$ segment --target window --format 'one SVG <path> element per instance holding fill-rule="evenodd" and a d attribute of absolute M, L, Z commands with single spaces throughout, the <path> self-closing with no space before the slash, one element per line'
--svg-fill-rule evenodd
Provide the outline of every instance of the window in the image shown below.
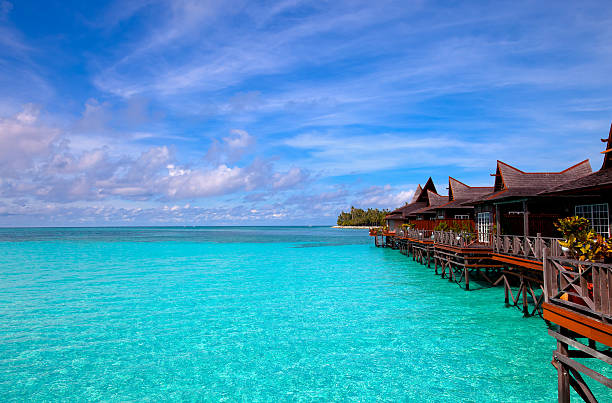
<path fill-rule="evenodd" d="M 446 216 L 442 213 L 440 213 L 437 218 L 440 219 L 444 219 L 445 217 Z"/>
<path fill-rule="evenodd" d="M 467 220 L 469 219 L 469 215 L 455 215 L 454 218 L 456 219 Z"/>
<path fill-rule="evenodd" d="M 607 202 L 602 204 L 580 205 L 575 206 L 575 215 L 586 218 L 589 220 L 594 231 L 599 234 L 608 237 L 609 235 L 609 211 Z"/>

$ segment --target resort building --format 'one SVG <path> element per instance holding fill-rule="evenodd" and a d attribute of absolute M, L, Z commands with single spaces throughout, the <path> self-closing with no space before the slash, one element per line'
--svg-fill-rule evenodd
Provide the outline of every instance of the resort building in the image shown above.
<path fill-rule="evenodd" d="M 413 213 L 429 206 L 427 192 L 431 191 L 436 193 L 436 189 L 431 176 L 423 187 L 419 184 L 411 201 L 411 202 L 393 211 L 385 217 L 387 225 L 390 231 L 399 231 L 402 224 L 408 223 Z"/>
<path fill-rule="evenodd" d="M 539 234 L 550 237 L 554 234 L 554 222 L 559 218 L 573 214 L 566 205 L 557 199 L 545 198 L 540 194 L 544 191 L 555 188 L 567 183 L 586 176 L 593 173 L 588 159 L 559 172 L 547 172 L 541 173 L 525 172 L 501 161 L 497 161 L 497 167 L 495 175 L 494 192 L 474 201 L 476 225 L 480 241 L 485 242 L 491 233 L 510 235 L 522 235 L 527 236 Z"/>
<path fill-rule="evenodd" d="M 481 198 L 493 192 L 493 187 L 472 187 L 452 177 L 449 177 L 449 191 L 448 202 L 434 207 L 437 221 L 444 220 L 451 225 L 455 224 L 466 225 L 473 231 L 474 229 L 473 223 L 475 218 L 473 201 Z"/>

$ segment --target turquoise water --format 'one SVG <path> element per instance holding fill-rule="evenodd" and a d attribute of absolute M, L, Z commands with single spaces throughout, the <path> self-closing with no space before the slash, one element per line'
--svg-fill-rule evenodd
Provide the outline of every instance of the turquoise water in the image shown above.
<path fill-rule="evenodd" d="M 554 343 L 541 319 L 523 319 L 517 310 L 503 306 L 503 291 L 499 288 L 466 292 L 393 250 L 376 249 L 363 231 L 322 228 L 260 228 L 0 229 L 0 395 L 6 400 L 198 400 L 261 401 L 280 400 L 497 401 L 552 401 L 556 399 L 556 374 L 550 363 Z"/>

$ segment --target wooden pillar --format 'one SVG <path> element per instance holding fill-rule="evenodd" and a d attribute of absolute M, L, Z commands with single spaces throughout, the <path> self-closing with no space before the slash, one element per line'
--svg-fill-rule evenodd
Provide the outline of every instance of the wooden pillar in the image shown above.
<path fill-rule="evenodd" d="M 437 276 L 438 272 L 438 255 L 434 250 L 434 265 L 435 273 Z"/>
<path fill-rule="evenodd" d="M 527 282 L 523 277 L 522 280 L 522 285 L 523 289 L 522 291 L 523 309 L 523 313 L 525 317 L 529 317 L 528 299 L 527 301 L 528 296 L 527 291 L 528 293 L 527 286 Z"/>
<path fill-rule="evenodd" d="M 468 261 L 466 257 L 464 255 L 464 268 L 465 284 L 466 290 L 469 290 L 470 285 L 469 284 L 469 274 Z"/>
<path fill-rule="evenodd" d="M 567 368 L 562 362 L 558 361 L 556 363 L 558 374 L 558 403 L 570 403 L 570 376 Z M 557 340 L 557 348 L 556 353 L 563 356 L 567 357 L 569 356 L 568 349 L 568 345 L 560 340 Z"/>
<path fill-rule="evenodd" d="M 501 235 L 501 223 L 500 210 L 499 205 L 495 205 L 495 214 L 496 230 L 496 234 L 497 236 Z"/>
<path fill-rule="evenodd" d="M 549 251 L 547 247 L 544 247 L 542 251 L 543 267 L 543 274 L 544 302 L 549 302 L 549 296 L 553 289 L 552 279 L 552 275 L 548 260 Z"/>
<path fill-rule="evenodd" d="M 509 294 L 508 283 L 505 277 L 506 276 L 502 274 L 504 277 L 504 288 L 505 304 L 507 308 L 509 305 Z"/>
<path fill-rule="evenodd" d="M 523 201 L 523 212 L 524 236 L 529 236 L 529 215 L 527 201 L 525 201 L 527 200 Z"/>

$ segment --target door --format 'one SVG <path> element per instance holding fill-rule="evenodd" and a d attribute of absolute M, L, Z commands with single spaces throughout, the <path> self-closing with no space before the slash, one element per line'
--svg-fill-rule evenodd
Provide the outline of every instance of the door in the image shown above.
<path fill-rule="evenodd" d="M 484 212 L 482 213 L 478 213 L 477 219 L 477 223 L 478 241 L 482 243 L 489 243 L 491 226 L 491 214 L 488 212 Z"/>

